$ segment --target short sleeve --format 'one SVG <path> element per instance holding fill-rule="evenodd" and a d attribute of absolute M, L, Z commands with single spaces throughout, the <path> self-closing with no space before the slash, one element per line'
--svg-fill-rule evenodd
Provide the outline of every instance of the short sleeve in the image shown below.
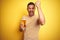
<path fill-rule="evenodd" d="M 23 16 L 21 20 L 26 20 L 26 16 Z"/>

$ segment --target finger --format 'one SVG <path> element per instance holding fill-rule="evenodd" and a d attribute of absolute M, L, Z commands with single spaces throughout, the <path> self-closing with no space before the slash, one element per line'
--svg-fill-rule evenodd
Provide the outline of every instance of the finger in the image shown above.
<path fill-rule="evenodd" d="M 39 1 L 41 0 L 36 0 Z"/>

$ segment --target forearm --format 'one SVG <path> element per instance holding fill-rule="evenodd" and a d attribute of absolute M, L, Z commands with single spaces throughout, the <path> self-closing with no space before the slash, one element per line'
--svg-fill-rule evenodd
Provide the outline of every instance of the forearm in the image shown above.
<path fill-rule="evenodd" d="M 41 6 L 37 7 L 38 15 L 40 23 L 43 24 L 45 23 L 45 20 L 41 7 L 39 7 Z"/>

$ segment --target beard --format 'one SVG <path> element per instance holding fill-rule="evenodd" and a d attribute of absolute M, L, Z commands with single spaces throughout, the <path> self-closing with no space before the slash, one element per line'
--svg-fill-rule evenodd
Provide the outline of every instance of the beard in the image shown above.
<path fill-rule="evenodd" d="M 29 11 L 29 16 L 33 16 L 34 15 L 34 11 Z"/>
<path fill-rule="evenodd" d="M 29 13 L 35 13 L 33 11 L 29 11 Z"/>

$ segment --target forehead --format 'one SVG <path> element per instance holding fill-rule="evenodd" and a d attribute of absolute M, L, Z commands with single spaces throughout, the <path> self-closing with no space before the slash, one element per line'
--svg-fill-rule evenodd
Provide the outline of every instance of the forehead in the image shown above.
<path fill-rule="evenodd" d="M 27 7 L 31 8 L 36 7 L 34 5 L 30 5 Z"/>

